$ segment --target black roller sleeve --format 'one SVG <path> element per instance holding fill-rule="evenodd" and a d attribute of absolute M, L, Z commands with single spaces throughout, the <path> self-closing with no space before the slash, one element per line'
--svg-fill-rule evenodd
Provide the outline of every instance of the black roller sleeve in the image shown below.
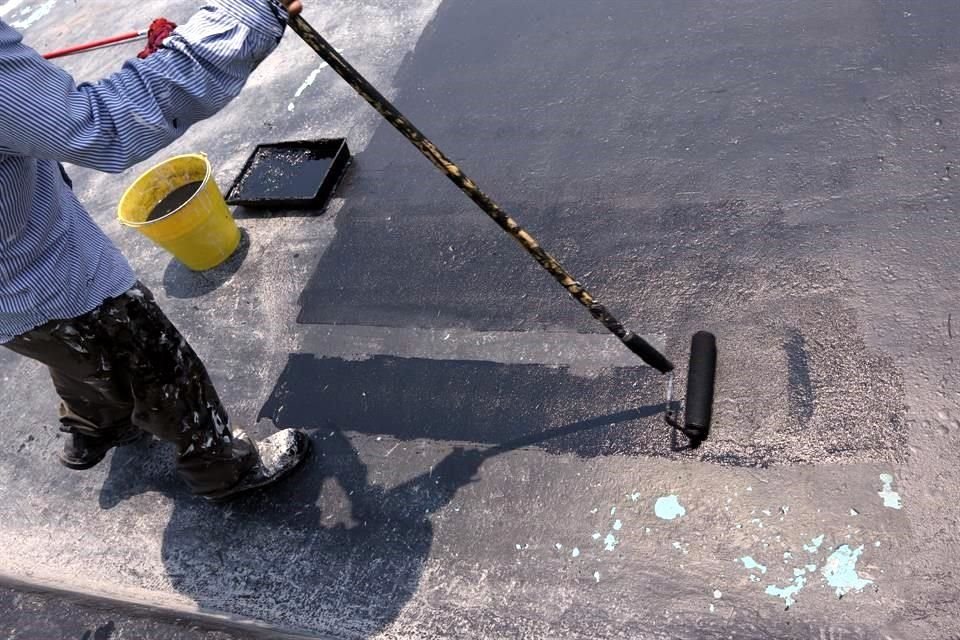
<path fill-rule="evenodd" d="M 687 385 L 684 432 L 691 441 L 698 443 L 704 440 L 708 435 L 712 418 L 717 353 L 715 335 L 701 330 L 692 337 Z"/>

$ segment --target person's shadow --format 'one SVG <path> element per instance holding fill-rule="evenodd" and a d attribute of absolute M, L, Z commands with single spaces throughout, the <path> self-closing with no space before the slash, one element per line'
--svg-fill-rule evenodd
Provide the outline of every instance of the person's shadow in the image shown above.
<path fill-rule="evenodd" d="M 419 474 L 388 489 L 371 482 L 369 470 L 348 437 L 331 422 L 310 430 L 315 452 L 302 469 L 278 486 L 225 505 L 208 504 L 189 495 L 174 471 L 172 446 L 149 439 L 115 451 L 99 504 L 106 510 L 133 496 L 155 491 L 173 497 L 174 509 L 163 535 L 162 558 L 172 587 L 196 602 L 202 609 L 235 614 L 287 627 L 343 638 L 373 637 L 391 624 L 415 594 L 433 543 L 432 515 L 450 503 L 459 490 L 474 481 L 485 459 L 511 451 L 578 436 L 591 437 L 596 431 L 655 415 L 665 407 L 653 405 L 591 418 L 526 435 L 485 448 L 467 449 L 456 447 L 434 464 L 418 459 Z M 391 460 L 391 469 L 405 476 L 410 464 Z"/>
<path fill-rule="evenodd" d="M 432 514 L 449 503 L 459 489 L 472 481 L 485 456 L 476 450 L 455 449 L 432 468 L 388 490 L 370 483 L 368 469 L 347 437 L 333 427 L 312 433 L 315 451 L 302 469 L 276 487 L 224 505 L 208 504 L 189 495 L 173 471 L 171 447 L 152 440 L 115 451 L 109 476 L 99 497 L 105 510 L 136 494 L 155 490 L 174 497 L 174 509 L 163 535 L 162 556 L 172 587 L 195 601 L 203 609 L 232 613 L 302 630 L 309 619 L 311 631 L 333 633 L 336 637 L 365 638 L 375 634 L 393 621 L 415 592 L 433 541 Z M 341 491 L 330 490 L 330 481 L 337 481 Z"/>

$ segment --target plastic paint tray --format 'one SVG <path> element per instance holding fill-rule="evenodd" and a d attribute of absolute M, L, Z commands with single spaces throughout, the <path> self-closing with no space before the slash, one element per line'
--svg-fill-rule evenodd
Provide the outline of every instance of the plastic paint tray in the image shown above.
<path fill-rule="evenodd" d="M 231 187 L 226 198 L 227 204 L 258 208 L 313 209 L 322 210 L 342 177 L 350 161 L 350 154 L 345 140 L 337 138 L 306 141 L 293 141 L 258 145 L 253 152 Z"/>

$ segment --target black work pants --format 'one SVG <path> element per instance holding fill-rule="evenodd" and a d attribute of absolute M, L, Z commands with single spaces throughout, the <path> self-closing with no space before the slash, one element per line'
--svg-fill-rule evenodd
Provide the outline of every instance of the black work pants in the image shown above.
<path fill-rule="evenodd" d="M 227 416 L 202 361 L 160 309 L 149 290 L 140 283 L 123 295 L 109 300 L 91 312 L 74 319 L 52 321 L 5 344 L 11 350 L 47 365 L 62 403 L 60 413 L 63 426 L 88 436 L 111 437 L 135 426 L 159 438 L 176 444 L 178 471 L 194 492 L 201 495 L 234 485 L 257 461 L 248 439 L 232 437 Z"/>

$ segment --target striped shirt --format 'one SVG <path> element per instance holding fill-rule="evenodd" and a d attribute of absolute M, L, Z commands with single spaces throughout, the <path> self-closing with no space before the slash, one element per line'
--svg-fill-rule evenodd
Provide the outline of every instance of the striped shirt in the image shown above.
<path fill-rule="evenodd" d="M 217 0 L 204 7 L 165 41 L 163 49 L 145 59 L 128 61 L 119 72 L 99 82 L 77 85 L 65 72 L 22 44 L 20 34 L 0 19 L 0 344 L 52 320 L 79 317 L 130 288 L 136 280 L 125 258 L 88 215 L 73 193 L 59 164 L 65 162 L 108 172 L 119 172 L 147 158 L 182 135 L 191 125 L 215 113 L 239 93 L 251 71 L 277 46 L 285 27 L 286 12 L 271 0 Z"/>

